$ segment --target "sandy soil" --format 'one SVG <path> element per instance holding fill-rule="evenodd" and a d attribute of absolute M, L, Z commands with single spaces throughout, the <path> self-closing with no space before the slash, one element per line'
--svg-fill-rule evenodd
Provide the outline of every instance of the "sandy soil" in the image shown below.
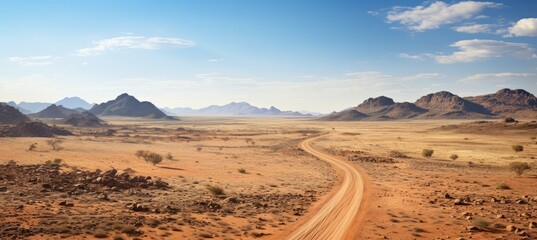
<path fill-rule="evenodd" d="M 88 215 L 106 216 L 111 225 L 117 224 L 119 217 L 146 217 L 137 235 L 130 235 L 106 225 L 85 229 L 78 234 L 68 231 L 36 235 L 44 239 L 67 237 L 92 237 L 97 229 L 106 231 L 108 239 L 119 233 L 123 238 L 184 239 L 200 238 L 235 239 L 247 239 L 259 237 L 266 239 L 282 239 L 307 221 L 333 194 L 332 188 L 342 182 L 329 164 L 298 149 L 298 143 L 302 140 L 325 132 L 329 135 L 313 143 L 315 147 L 345 159 L 364 168 L 372 182 L 370 205 L 360 211 L 364 219 L 358 239 L 469 239 L 509 239 L 534 238 L 537 234 L 535 228 L 529 229 L 529 223 L 537 221 L 537 198 L 535 169 L 518 178 L 506 168 L 507 164 L 515 161 L 536 162 L 537 147 L 535 130 L 508 129 L 500 131 L 461 131 L 440 126 L 457 125 L 462 121 L 331 122 L 277 118 L 262 119 L 252 118 L 185 118 L 178 122 L 156 121 L 144 121 L 137 119 L 109 118 L 110 128 L 117 132 L 112 136 L 103 136 L 107 129 L 68 128 L 78 135 L 71 137 L 62 137 L 62 151 L 53 151 L 43 138 L 0 138 L 0 163 L 13 159 L 19 164 L 44 164 L 47 160 L 62 159 L 62 171 L 82 170 L 87 171 L 117 169 L 121 172 L 126 169 L 133 170 L 135 175 L 152 177 L 169 183 L 171 190 L 139 190 L 133 196 L 121 191 L 108 194 L 116 201 L 104 203 L 94 201 L 95 195 L 87 194 L 74 198 L 61 193 L 50 192 L 42 199 L 34 199 L 36 203 L 28 205 L 28 196 L 13 196 L 17 189 L 0 192 L 3 214 L 9 214 L 9 221 L 29 228 L 57 220 L 62 226 L 86 221 Z M 155 167 L 133 155 L 138 150 L 147 150 L 165 155 L 171 152 L 173 160 L 165 160 Z M 166 205 L 181 206 L 179 213 L 141 213 L 130 210 L 124 205 L 137 202 L 153 210 Z M 212 196 L 207 190 L 207 186 L 221 186 L 227 196 Z M 58 206 L 58 202 L 66 199 L 74 203 L 74 207 L 67 210 Z M 434 149 L 432 158 L 421 157 L 421 150 L 425 148 Z M 389 151 L 398 151 L 409 158 L 389 157 Z M 524 151 L 516 153 L 510 148 L 514 144 L 524 145 Z M 496 189 L 499 182 L 505 182 L 511 189 Z M 506 230 L 508 224 L 520 228 L 516 232 Z M 29 152 L 28 147 L 32 143 L 37 143 L 37 149 Z M 229 197 L 240 199 L 242 204 L 231 203 Z M 448 158 L 455 153 L 460 157 L 455 161 Z M 206 207 L 214 203 L 218 204 L 222 209 Z M 192 211 L 193 203 L 202 203 Z M 53 217 L 60 212 L 61 219 Z M 0 180 L 0 187 L 7 183 Z M 24 210 L 17 209 L 22 204 Z"/>

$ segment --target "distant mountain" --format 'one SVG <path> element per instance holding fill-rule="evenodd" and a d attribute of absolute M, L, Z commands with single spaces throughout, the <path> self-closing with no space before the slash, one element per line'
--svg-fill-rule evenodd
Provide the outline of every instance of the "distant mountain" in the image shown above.
<path fill-rule="evenodd" d="M 419 117 L 421 118 L 458 119 L 465 118 L 489 118 L 495 115 L 489 111 L 484 107 L 480 105 L 462 98 L 447 91 L 442 91 L 435 93 L 429 94 L 418 99 L 414 104 L 429 111 Z"/>
<path fill-rule="evenodd" d="M 91 109 L 93 106 L 93 105 L 78 97 L 67 97 L 55 103 L 57 105 L 61 105 L 67 108 L 73 109 L 80 108 L 87 110 Z"/>
<path fill-rule="evenodd" d="M 390 98 L 383 96 L 375 98 L 369 98 L 356 107 L 346 109 L 340 112 L 334 112 L 326 116 L 320 118 L 320 120 L 335 121 L 383 120 L 410 119 L 478 119 L 507 117 L 524 118 L 537 118 L 537 97 L 527 91 L 520 89 L 515 90 L 507 89 L 503 89 L 493 94 L 471 97 L 462 98 L 449 92 L 443 91 L 426 95 L 417 100 L 414 104 L 406 102 L 402 103 L 396 103 Z"/>
<path fill-rule="evenodd" d="M 100 119 L 96 116 L 88 111 L 83 111 L 85 112 L 72 114 L 66 117 L 62 120 L 62 123 L 74 126 L 83 127 L 98 127 L 103 126 L 104 121 Z"/>
<path fill-rule="evenodd" d="M 31 112 L 18 106 L 14 101 L 9 101 L 11 102 L 7 102 L 7 105 L 11 106 L 15 108 L 21 112 L 21 113 L 26 114 L 30 114 Z"/>
<path fill-rule="evenodd" d="M 72 109 L 65 108 L 65 107 L 53 104 L 38 113 L 31 114 L 27 115 L 34 118 L 64 118 L 72 114 L 77 114 L 80 112 L 79 111 Z"/>
<path fill-rule="evenodd" d="M 125 93 L 120 95 L 115 99 L 110 101 L 93 106 L 93 107 L 88 111 L 95 115 L 108 116 L 116 116 L 137 117 L 141 117 L 157 119 L 167 118 L 167 115 L 150 102 L 145 101 L 141 102 L 134 97 Z"/>
<path fill-rule="evenodd" d="M 43 110 L 49 106 L 53 104 L 52 103 L 36 102 L 19 102 L 21 103 L 17 104 L 18 107 L 26 110 L 30 113 L 36 113 Z"/>
<path fill-rule="evenodd" d="M 472 97 L 466 97 L 465 99 L 481 105 L 483 106 L 491 112 L 495 114 L 508 117 L 523 118 L 537 118 L 537 97 L 527 91 L 520 89 L 513 90 L 509 89 L 502 89 L 495 93 Z"/>
<path fill-rule="evenodd" d="M 274 107 L 266 108 L 261 108 L 253 106 L 248 103 L 244 102 L 233 102 L 228 104 L 220 106 L 218 105 L 213 105 L 203 108 L 199 109 L 185 108 L 176 108 L 172 109 L 168 108 L 163 109 L 165 110 L 179 116 L 183 115 L 185 116 L 192 115 L 215 116 L 294 116 L 298 117 L 305 116 L 310 116 L 312 115 L 291 111 L 282 111 Z"/>
<path fill-rule="evenodd" d="M 8 105 L 4 103 L 0 103 L 0 124 L 16 124 L 30 120 L 27 116 L 23 114 L 18 110 L 14 107 Z"/>

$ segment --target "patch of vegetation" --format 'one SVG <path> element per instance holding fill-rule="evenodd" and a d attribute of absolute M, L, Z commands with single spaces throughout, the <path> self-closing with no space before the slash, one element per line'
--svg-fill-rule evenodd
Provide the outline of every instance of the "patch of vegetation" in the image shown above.
<path fill-rule="evenodd" d="M 55 158 L 52 163 L 55 165 L 60 165 L 61 164 L 63 160 L 58 158 Z"/>
<path fill-rule="evenodd" d="M 171 160 L 173 159 L 173 157 L 171 153 L 167 153 L 166 158 L 166 159 Z"/>
<path fill-rule="evenodd" d="M 434 152 L 434 150 L 430 149 L 423 149 L 421 153 L 421 155 L 428 158 L 432 156 Z"/>
<path fill-rule="evenodd" d="M 153 152 L 142 150 L 138 150 L 135 154 L 138 158 L 142 158 L 148 163 L 150 163 L 154 165 L 161 163 L 163 159 L 162 155 Z"/>
<path fill-rule="evenodd" d="M 207 188 L 210 193 L 215 196 L 225 195 L 224 194 L 224 189 L 218 186 L 208 186 Z"/>
<path fill-rule="evenodd" d="M 30 144 L 30 145 L 28 149 L 30 151 L 34 151 L 37 147 L 37 143 L 34 143 Z"/>
<path fill-rule="evenodd" d="M 531 167 L 529 163 L 525 162 L 513 162 L 509 164 L 509 169 L 514 172 L 519 176 L 523 175 L 524 172 L 531 169 Z"/>
<path fill-rule="evenodd" d="M 142 158 L 149 153 L 147 152 L 149 151 L 142 150 L 138 150 L 137 152 L 136 150 L 135 156 L 139 157 L 137 158 Z"/>
<path fill-rule="evenodd" d="M 136 233 L 136 228 L 134 226 L 128 225 L 124 225 L 121 229 L 120 228 L 121 232 L 129 235 L 132 235 Z"/>
<path fill-rule="evenodd" d="M 108 236 L 108 235 L 104 230 L 98 229 L 99 230 L 95 230 L 93 233 L 93 236 L 96 238 L 107 238 Z"/>
<path fill-rule="evenodd" d="M 456 154 L 452 154 L 450 157 L 450 159 L 455 160 L 459 158 L 460 157 Z"/>
<path fill-rule="evenodd" d="M 131 175 L 135 174 L 136 171 L 130 168 L 127 168 L 122 171 L 128 174 Z"/>
<path fill-rule="evenodd" d="M 239 170 L 238 168 L 238 172 L 244 174 L 248 173 L 247 172 L 244 168 L 240 168 Z"/>
<path fill-rule="evenodd" d="M 59 151 L 63 149 L 64 148 L 59 145 L 64 142 L 63 141 L 63 140 L 56 138 L 55 139 L 49 140 L 46 141 L 47 144 L 51 146 L 54 151 Z"/>
<path fill-rule="evenodd" d="M 516 152 L 520 152 L 524 150 L 524 147 L 520 145 L 512 145 L 512 149 Z"/>
<path fill-rule="evenodd" d="M 197 150 L 199 152 L 203 151 L 202 150 L 202 148 L 201 147 L 197 147 L 196 151 Z"/>
<path fill-rule="evenodd" d="M 471 220 L 472 225 L 482 230 L 488 230 L 492 224 L 493 223 L 484 219 L 478 218 Z"/>
<path fill-rule="evenodd" d="M 503 182 L 498 183 L 496 187 L 496 189 L 507 190 L 511 189 L 511 187 L 506 183 L 502 181 Z"/>
<path fill-rule="evenodd" d="M 124 238 L 120 235 L 114 235 L 113 238 L 113 240 L 124 240 Z"/>

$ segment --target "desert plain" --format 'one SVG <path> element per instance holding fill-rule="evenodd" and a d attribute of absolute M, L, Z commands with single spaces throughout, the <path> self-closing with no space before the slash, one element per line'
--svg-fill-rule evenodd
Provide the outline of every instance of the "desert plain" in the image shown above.
<path fill-rule="evenodd" d="M 61 141 L 55 151 L 48 142 L 52 138 L 0 138 L 0 207 L 0 238 L 63 239 L 255 239 L 285 239 L 316 214 L 338 189 L 345 177 L 330 164 L 299 148 L 300 141 L 316 137 L 311 146 L 342 161 L 351 163 L 361 170 L 365 190 L 359 209 L 359 216 L 353 223 L 354 233 L 345 237 L 351 239 L 533 239 L 537 237 L 537 159 L 537 123 L 523 120 L 517 123 L 505 123 L 500 120 L 431 120 L 331 122 L 313 120 L 309 118 L 185 117 L 178 121 L 152 120 L 133 118 L 105 117 L 108 127 L 88 128 L 57 125 L 70 131 L 76 135 L 55 137 Z M 134 154 L 141 149 L 169 156 L 154 166 Z M 534 167 L 518 176 L 508 167 L 511 162 L 526 162 Z M 433 149 L 432 156 L 422 156 L 422 149 Z M 514 151 L 512 145 L 523 145 L 523 151 Z"/>

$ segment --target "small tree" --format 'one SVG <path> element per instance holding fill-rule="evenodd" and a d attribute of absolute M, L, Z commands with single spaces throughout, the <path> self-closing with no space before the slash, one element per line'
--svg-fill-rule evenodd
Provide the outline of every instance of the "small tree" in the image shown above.
<path fill-rule="evenodd" d="M 59 145 L 64 142 L 63 141 L 63 140 L 56 138 L 55 139 L 49 140 L 47 140 L 47 144 L 51 146 L 53 150 L 57 151 L 61 151 L 59 150 L 64 149 Z"/>
<path fill-rule="evenodd" d="M 34 151 L 37 147 L 37 143 L 34 143 L 30 144 L 30 145 L 28 149 L 30 151 Z"/>
<path fill-rule="evenodd" d="M 513 162 L 509 164 L 509 169 L 516 173 L 519 176 L 523 175 L 524 172 L 531 169 L 531 166 L 526 162 Z"/>
<path fill-rule="evenodd" d="M 138 150 L 137 152 L 136 150 L 135 157 L 136 155 L 139 159 L 145 156 L 147 152 L 148 151 L 142 150 Z"/>
<path fill-rule="evenodd" d="M 516 152 L 520 152 L 524 150 L 524 147 L 520 145 L 512 145 L 512 149 Z"/>
<path fill-rule="evenodd" d="M 429 149 L 423 149 L 421 153 L 423 155 L 421 156 L 427 157 L 431 157 L 433 155 L 434 151 L 435 150 Z"/>
<path fill-rule="evenodd" d="M 452 154 L 450 157 L 450 159 L 455 160 L 459 158 L 460 157 L 456 154 Z"/>
<path fill-rule="evenodd" d="M 146 162 L 148 162 L 154 165 L 158 164 L 158 163 L 162 162 L 163 159 L 161 155 L 159 154 L 151 152 L 144 156 L 144 160 L 145 158 Z"/>

